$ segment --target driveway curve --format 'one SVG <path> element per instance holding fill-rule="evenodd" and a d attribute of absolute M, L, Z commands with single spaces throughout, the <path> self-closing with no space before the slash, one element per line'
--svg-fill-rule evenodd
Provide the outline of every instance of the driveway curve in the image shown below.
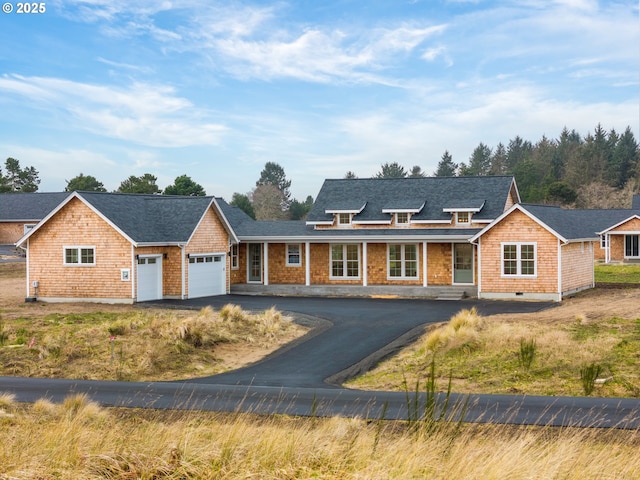
<path fill-rule="evenodd" d="M 230 295 L 222 297 L 211 297 L 181 301 L 162 301 L 161 306 L 173 305 L 194 308 L 209 306 L 219 308 L 228 303 L 236 304 L 247 310 L 263 310 L 275 306 L 278 310 L 289 313 L 306 323 L 316 323 L 315 329 L 307 336 L 255 364 L 230 372 L 209 377 L 187 380 L 192 383 L 310 388 L 337 388 L 347 378 L 363 372 L 385 357 L 419 337 L 429 324 L 446 321 L 459 310 L 475 306 L 481 314 L 488 315 L 498 313 L 538 311 L 553 305 L 549 303 L 517 302 L 448 301 L 407 299 L 236 296 Z"/>

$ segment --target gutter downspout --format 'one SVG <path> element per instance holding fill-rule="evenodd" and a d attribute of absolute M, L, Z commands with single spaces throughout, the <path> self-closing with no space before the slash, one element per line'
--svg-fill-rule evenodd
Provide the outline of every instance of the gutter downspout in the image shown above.
<path fill-rule="evenodd" d="M 184 300 L 185 298 L 186 287 L 185 280 L 185 255 L 184 251 L 186 245 L 180 245 L 181 267 L 181 299 Z"/>

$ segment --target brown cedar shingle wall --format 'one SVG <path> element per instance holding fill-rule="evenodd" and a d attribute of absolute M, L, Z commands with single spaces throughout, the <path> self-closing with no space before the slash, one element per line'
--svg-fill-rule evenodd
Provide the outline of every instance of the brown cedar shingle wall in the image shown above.
<path fill-rule="evenodd" d="M 19 239 L 23 237 L 24 233 L 24 222 L 4 222 L 0 224 L 0 244 L 12 244 L 16 243 Z M 33 222 L 29 223 L 33 225 Z"/>
<path fill-rule="evenodd" d="M 562 292 L 569 292 L 587 288 L 593 285 L 593 242 L 579 242 L 577 243 L 572 243 L 562 246 L 561 250 L 562 276 Z"/>
<path fill-rule="evenodd" d="M 498 293 L 509 292 L 544 293 L 553 293 L 558 291 L 557 253 L 558 245 L 558 239 L 527 216 L 518 210 L 515 210 L 481 237 L 482 277 L 481 288 L 483 292 L 494 292 Z M 511 277 L 501 277 L 501 271 L 502 253 L 501 242 L 510 242 L 537 243 L 537 276 L 533 278 Z"/>
<path fill-rule="evenodd" d="M 120 278 L 120 268 L 131 268 L 131 244 L 78 199 L 73 199 L 37 231 L 29 240 L 29 277 L 31 281 L 39 280 L 38 297 L 84 298 L 131 298 L 131 281 L 123 282 Z M 95 266 L 64 266 L 64 246 L 95 246 Z M 35 294 L 32 288 L 29 295 Z"/>

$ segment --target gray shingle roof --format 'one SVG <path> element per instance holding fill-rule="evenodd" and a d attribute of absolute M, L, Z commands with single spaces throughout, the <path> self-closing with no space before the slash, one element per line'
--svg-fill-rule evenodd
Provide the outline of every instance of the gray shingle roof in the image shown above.
<path fill-rule="evenodd" d="M 120 229 L 136 243 L 182 243 L 189 240 L 207 208 L 211 204 L 213 197 L 128 194 L 87 192 L 78 192 L 79 195 Z"/>
<path fill-rule="evenodd" d="M 362 212 L 353 218 L 357 221 L 384 221 L 389 219 L 390 214 L 381 212 L 390 205 L 425 204 L 424 208 L 411 218 L 418 220 L 451 220 L 451 214 L 443 212 L 444 208 L 458 207 L 463 208 L 474 208 L 484 203 L 484 208 L 473 217 L 482 220 L 493 220 L 503 213 L 513 180 L 512 176 L 485 176 L 483 177 L 436 177 L 380 179 L 342 179 L 325 181 L 307 218 L 309 222 L 332 221 L 332 215 L 324 213 L 348 202 L 367 205 Z"/>
<path fill-rule="evenodd" d="M 606 209 L 574 210 L 564 209 L 556 206 L 521 204 L 522 207 L 567 240 L 588 239 L 593 239 L 598 237 L 597 233 L 628 218 L 633 215 L 640 213 L 636 210 L 628 209 Z"/>
<path fill-rule="evenodd" d="M 70 194 L 69 192 L 52 192 L 50 193 L 8 193 L 0 194 L 0 221 L 31 221 L 35 222 L 44 218 Z"/>
<path fill-rule="evenodd" d="M 217 198 L 218 204 L 237 236 L 242 240 L 274 238 L 286 239 L 305 239 L 311 241 L 319 239 L 354 237 L 376 237 L 380 238 L 387 237 L 432 237 L 457 236 L 457 238 L 470 237 L 479 231 L 479 229 L 442 228 L 435 229 L 431 228 L 426 229 L 410 228 L 399 229 L 395 228 L 359 229 L 321 229 L 317 230 L 303 221 L 255 221 L 237 207 L 231 206 L 224 200 Z"/>

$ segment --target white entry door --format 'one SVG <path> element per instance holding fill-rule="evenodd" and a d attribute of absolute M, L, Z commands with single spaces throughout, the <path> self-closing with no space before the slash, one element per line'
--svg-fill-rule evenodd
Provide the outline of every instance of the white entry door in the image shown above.
<path fill-rule="evenodd" d="M 189 258 L 188 285 L 188 297 L 191 298 L 226 294 L 226 277 L 225 254 L 218 254 L 196 255 L 191 254 Z"/>
<path fill-rule="evenodd" d="M 162 299 L 162 256 L 140 256 L 137 261 L 137 302 Z"/>

